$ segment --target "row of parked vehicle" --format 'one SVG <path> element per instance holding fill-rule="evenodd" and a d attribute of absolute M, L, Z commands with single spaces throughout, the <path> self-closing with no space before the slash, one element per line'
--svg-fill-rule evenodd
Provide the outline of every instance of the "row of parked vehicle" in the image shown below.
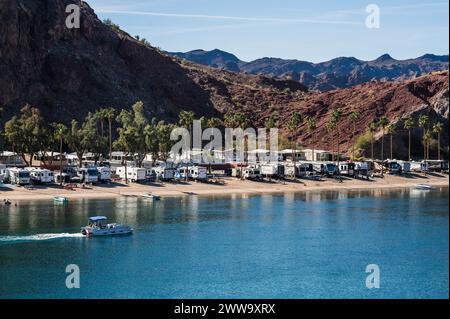
<path fill-rule="evenodd" d="M 295 163 L 291 162 L 264 164 L 233 168 L 228 175 L 236 177 L 243 177 L 247 179 L 276 178 L 316 178 L 320 176 L 325 176 L 330 177 L 338 175 L 359 178 L 369 178 L 374 172 L 378 172 L 382 170 L 390 174 L 407 174 L 414 172 L 426 173 L 431 171 L 444 172 L 448 172 L 448 162 L 444 161 L 430 161 L 414 162 L 404 161 L 389 160 L 382 162 L 369 161 L 349 162 L 304 162 L 300 161 Z"/>
<path fill-rule="evenodd" d="M 109 182 L 115 178 L 132 182 L 142 182 L 150 180 L 157 181 L 183 180 L 187 178 L 191 180 L 207 180 L 207 169 L 204 167 L 193 165 L 182 166 L 175 168 L 160 166 L 150 168 L 128 167 L 110 167 L 109 165 L 93 166 L 79 167 L 66 167 L 62 173 L 42 168 L 29 167 L 27 168 L 8 168 L 5 166 L 0 166 L 0 182 L 23 186 L 33 184 L 38 184 L 65 183 L 80 183 L 91 184 Z"/>

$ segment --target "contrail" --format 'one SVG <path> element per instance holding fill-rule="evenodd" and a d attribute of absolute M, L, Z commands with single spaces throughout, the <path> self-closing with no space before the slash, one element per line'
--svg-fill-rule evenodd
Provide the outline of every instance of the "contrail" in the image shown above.
<path fill-rule="evenodd" d="M 301 23 L 324 24 L 338 24 L 359 25 L 363 23 L 348 21 L 329 20 L 313 19 L 300 19 L 278 18 L 260 18 L 250 17 L 228 16 L 212 15 L 190 14 L 166 13 L 157 12 L 139 11 L 115 10 L 102 9 L 98 9 L 97 12 L 101 13 L 133 15 L 150 16 L 170 17 L 181 18 L 207 19 L 214 20 L 230 20 L 237 21 L 260 22 L 280 22 Z"/>

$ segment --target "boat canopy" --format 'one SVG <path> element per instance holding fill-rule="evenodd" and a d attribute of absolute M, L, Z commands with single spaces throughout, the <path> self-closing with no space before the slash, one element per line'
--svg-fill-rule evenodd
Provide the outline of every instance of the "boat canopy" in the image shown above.
<path fill-rule="evenodd" d="M 93 222 L 101 221 L 106 220 L 107 220 L 107 217 L 103 216 L 96 216 L 94 217 L 90 217 L 89 220 Z"/>

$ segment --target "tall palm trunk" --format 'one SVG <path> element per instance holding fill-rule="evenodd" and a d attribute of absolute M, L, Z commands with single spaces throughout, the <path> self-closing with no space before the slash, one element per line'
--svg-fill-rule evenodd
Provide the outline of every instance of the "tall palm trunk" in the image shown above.
<path fill-rule="evenodd" d="M 427 144 L 425 137 L 425 128 L 423 128 L 423 146 L 424 156 L 424 160 L 426 160 L 426 142 Z"/>
<path fill-rule="evenodd" d="M 113 118 L 109 117 L 109 161 L 113 160 L 112 159 L 112 119 Z"/>
<path fill-rule="evenodd" d="M 63 184 L 63 177 L 62 172 L 63 174 L 63 161 L 62 157 L 63 143 L 63 138 L 61 133 L 60 140 L 60 186 L 64 185 Z"/>
<path fill-rule="evenodd" d="M 381 174 L 383 177 L 384 173 L 384 130 L 383 130 L 382 134 L 382 138 L 381 155 L 381 160 L 382 164 L 381 169 Z"/>
<path fill-rule="evenodd" d="M 390 137 L 390 158 L 393 159 L 393 134 L 391 134 Z"/>
<path fill-rule="evenodd" d="M 408 133 L 409 142 L 408 145 L 408 155 L 409 153 L 408 161 L 412 160 L 411 159 L 411 131 L 409 128 Z"/>
<path fill-rule="evenodd" d="M 438 133 L 438 159 L 440 162 L 441 158 L 441 135 L 442 134 Z"/>

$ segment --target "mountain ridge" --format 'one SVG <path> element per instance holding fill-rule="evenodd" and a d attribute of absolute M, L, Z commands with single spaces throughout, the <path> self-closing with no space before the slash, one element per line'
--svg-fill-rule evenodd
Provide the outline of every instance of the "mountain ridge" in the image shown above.
<path fill-rule="evenodd" d="M 450 56 L 446 55 L 425 54 L 416 58 L 397 60 L 387 53 L 373 60 L 367 61 L 361 60 L 354 57 L 338 57 L 325 62 L 316 63 L 293 59 L 284 59 L 272 57 L 265 57 L 247 62 L 241 60 L 233 54 L 217 49 L 211 51 L 199 50 L 187 52 L 166 52 L 176 57 L 209 66 L 226 69 L 232 71 L 253 74 L 260 74 L 280 78 L 286 78 L 301 82 L 312 90 L 326 91 L 348 87 L 375 80 L 392 81 L 411 79 L 431 72 L 448 70 Z"/>

